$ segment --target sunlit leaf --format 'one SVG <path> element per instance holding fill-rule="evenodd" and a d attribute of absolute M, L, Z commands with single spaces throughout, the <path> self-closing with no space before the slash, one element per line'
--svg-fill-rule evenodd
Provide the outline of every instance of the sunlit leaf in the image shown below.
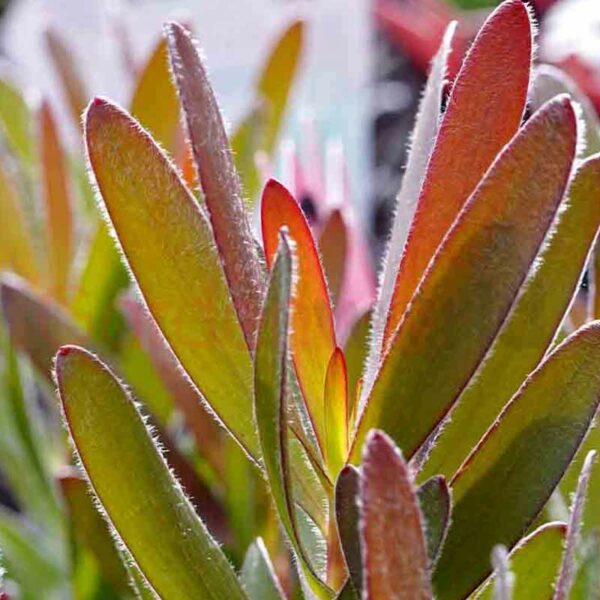
<path fill-rule="evenodd" d="M 325 459 L 330 471 L 330 475 L 333 479 L 343 466 L 348 452 L 348 386 L 347 373 L 344 355 L 341 349 L 336 348 L 329 362 L 326 375 L 324 400 L 325 404 L 324 414 L 325 432 Z"/>
<path fill-rule="evenodd" d="M 411 308 L 395 334 L 362 414 L 354 444 L 353 461 L 358 460 L 362 443 L 369 429 L 378 426 L 390 434 L 408 458 L 424 442 L 452 407 L 461 391 L 469 381 L 503 324 L 552 223 L 569 178 L 576 147 L 576 119 L 570 100 L 563 96 L 547 104 L 530 119 L 501 154 L 476 190 L 446 237 L 411 303 Z"/>
<path fill-rule="evenodd" d="M 325 225 L 318 241 L 319 249 L 321 253 L 324 271 L 327 278 L 329 290 L 331 294 L 332 303 L 337 306 L 337 300 L 339 296 L 344 277 L 344 273 L 347 257 L 347 229 L 340 210 L 334 210 Z"/>
<path fill-rule="evenodd" d="M 64 303 L 67 298 L 72 259 L 74 250 L 72 209 L 68 167 L 59 136 L 58 129 L 49 103 L 43 102 L 40 111 L 40 144 L 44 203 L 45 215 L 49 274 L 53 295 L 59 301 Z"/>
<path fill-rule="evenodd" d="M 423 182 L 427 166 L 439 128 L 448 61 L 457 24 L 451 24 L 447 29 L 440 47 L 432 63 L 428 79 L 419 108 L 411 138 L 411 144 L 405 167 L 401 186 L 396 202 L 395 213 L 381 273 L 378 297 L 372 315 L 372 336 L 370 340 L 366 378 L 369 386 L 375 376 L 381 357 L 384 331 L 400 262 Z"/>
<path fill-rule="evenodd" d="M 91 104 L 86 116 L 86 139 L 91 166 L 109 218 L 131 270 L 141 289 L 146 305 L 184 368 L 217 415 L 250 454 L 256 458 L 258 447 L 252 412 L 252 376 L 251 359 L 238 322 L 208 222 L 200 206 L 183 184 L 163 153 L 131 117 L 107 101 L 98 99 Z"/>
<path fill-rule="evenodd" d="M 171 64 L 184 113 L 187 130 L 209 217 L 227 281 L 248 346 L 253 350 L 255 341 L 257 323 L 262 301 L 264 276 L 242 197 L 242 193 L 221 115 L 201 57 L 188 32 L 178 24 L 170 23 L 166 28 Z"/>
<path fill-rule="evenodd" d="M 168 50 L 166 40 L 162 39 L 155 46 L 137 81 L 130 105 L 131 115 L 151 132 L 152 136 L 165 150 L 174 155 L 181 140 L 179 99 L 176 90 L 170 75 L 169 66 Z"/>
<path fill-rule="evenodd" d="M 414 219 L 409 231 L 407 244 L 398 269 L 383 338 L 383 353 L 387 349 L 397 327 L 433 255 L 472 192 L 499 152 L 511 139 L 521 124 L 529 83 L 532 43 L 531 25 L 528 11 L 520 0 L 509 0 L 494 11 L 484 24 L 465 59 L 452 89 L 427 168 Z"/>
<path fill-rule="evenodd" d="M 562 523 L 547 523 L 522 540 L 509 555 L 510 568 L 514 576 L 513 597 L 517 600 L 542 600 L 551 598 L 557 573 L 559 568 L 561 555 L 565 537 L 566 526 Z M 488 580 L 479 593 L 475 596 L 476 600 L 495 600 L 493 594 L 494 576 Z"/>
<path fill-rule="evenodd" d="M 370 600 L 387 600 L 394 598 L 401 600 L 432 600 L 428 571 L 428 559 L 421 513 L 416 493 L 408 468 L 401 455 L 391 440 L 380 431 L 372 431 L 365 444 L 360 481 L 360 524 L 364 575 L 364 597 Z"/>
<path fill-rule="evenodd" d="M 291 348 L 299 383 L 315 433 L 322 450 L 324 446 L 324 392 L 328 363 L 336 347 L 334 326 L 327 287 L 319 257 L 311 231 L 298 203 L 282 185 L 271 179 L 264 188 L 261 210 L 262 233 L 267 265 L 272 267 L 278 245 L 278 231 L 285 226 L 296 245 L 298 264 L 296 290 L 293 300 Z"/>
<path fill-rule="evenodd" d="M 0 222 L 4 224 L 0 238 L 0 269 L 9 269 L 22 276 L 31 282 L 37 284 L 41 282 L 39 265 L 35 253 L 31 230 L 22 207 L 18 193 L 14 183 L 3 165 L 0 163 Z"/>
<path fill-rule="evenodd" d="M 535 368 L 549 347 L 577 289 L 600 223 L 600 155 L 583 162 L 571 184 L 564 208 L 556 218 L 555 231 L 539 254 L 503 328 L 494 342 L 475 378 L 461 396 L 449 422 L 432 450 L 420 476 L 426 478 L 436 473 L 451 477 L 509 399 L 517 391 L 527 374 Z"/>
<path fill-rule="evenodd" d="M 169 471 L 166 462 L 153 442 L 140 414 L 130 396 L 107 368 L 91 354 L 77 347 L 66 346 L 58 353 L 56 363 L 56 378 L 66 423 L 77 453 L 95 494 L 117 532 L 150 584 L 162 598 L 175 600 L 191 597 L 207 600 L 216 597 L 241 599 L 246 598 L 231 566 L 196 514 Z"/>
<path fill-rule="evenodd" d="M 25 167 L 30 167 L 34 159 L 34 150 L 32 137 L 31 114 L 28 106 L 20 91 L 4 79 L 0 79 L 0 120 L 5 138 L 15 155 L 19 157 Z"/>
<path fill-rule="evenodd" d="M 462 598 L 479 584 L 489 572 L 488 556 L 494 546 L 500 543 L 511 549 L 540 512 L 580 446 L 600 402 L 600 322 L 595 322 L 569 337 L 532 374 L 485 435 L 450 483 L 453 495 L 452 521 L 442 555 L 437 564 L 434 580 L 439 600 L 450 600 Z"/>

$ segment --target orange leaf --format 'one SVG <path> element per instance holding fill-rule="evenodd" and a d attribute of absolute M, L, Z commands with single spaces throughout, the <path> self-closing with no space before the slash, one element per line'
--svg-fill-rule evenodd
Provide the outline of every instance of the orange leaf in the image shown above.
<path fill-rule="evenodd" d="M 296 244 L 297 266 L 297 283 L 292 305 L 292 352 L 300 387 L 321 448 L 324 451 L 325 430 L 324 415 L 324 394 L 327 369 L 331 357 L 336 347 L 334 326 L 328 291 L 321 263 L 311 231 L 299 205 L 284 186 L 271 179 L 264 189 L 261 210 L 262 233 L 267 265 L 271 268 L 277 251 L 279 229 L 287 227 L 290 237 Z"/>
<path fill-rule="evenodd" d="M 530 18 L 526 8 L 520 0 L 509 0 L 501 5 L 486 21 L 467 56 L 454 84 L 430 160 L 416 211 L 398 273 L 385 329 L 383 343 L 384 353 L 425 270 L 436 250 L 468 198 L 499 152 L 517 131 L 523 115 L 529 83 L 532 41 Z"/>

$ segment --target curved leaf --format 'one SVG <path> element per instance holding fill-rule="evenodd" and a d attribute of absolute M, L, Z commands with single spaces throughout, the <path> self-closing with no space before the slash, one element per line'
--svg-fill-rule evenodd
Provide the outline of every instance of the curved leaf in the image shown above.
<path fill-rule="evenodd" d="M 74 249 L 72 208 L 70 195 L 68 166 L 62 149 L 56 124 L 50 106 L 47 102 L 43 102 L 40 111 L 40 135 L 41 159 L 47 241 L 48 245 L 48 264 L 52 291 L 56 299 L 61 302 L 65 302 L 67 297 L 71 267 Z"/>
<path fill-rule="evenodd" d="M 215 239 L 236 310 L 249 348 L 254 350 L 256 331 L 262 301 L 264 276 L 242 197 L 242 191 L 219 109 L 204 66 L 199 53 L 187 31 L 178 24 L 170 23 L 166 28 L 171 64 L 183 109 L 187 130 Z"/>
<path fill-rule="evenodd" d="M 418 488 L 417 496 L 423 517 L 430 569 L 434 566 L 440 554 L 450 525 L 451 509 L 451 493 L 444 477 L 439 475 L 429 479 Z"/>
<path fill-rule="evenodd" d="M 463 210 L 438 251 L 411 303 L 411 307 L 398 329 L 383 362 L 361 418 L 354 444 L 353 461 L 358 460 L 361 444 L 370 428 L 379 427 L 387 431 L 410 459 L 448 413 L 476 370 L 503 324 L 550 227 L 568 182 L 575 153 L 577 136 L 576 118 L 570 100 L 563 96 L 547 104 L 531 118 L 500 155 Z"/>
<path fill-rule="evenodd" d="M 510 140 L 519 128 L 524 111 L 529 83 L 532 46 L 531 22 L 527 8 L 520 0 L 506 0 L 492 13 L 482 27 L 464 61 L 451 92 L 431 156 L 404 252 L 398 270 L 384 332 L 383 347 L 384 353 L 432 257 L 467 200 L 500 151 Z"/>
<path fill-rule="evenodd" d="M 251 600 L 283 600 L 285 595 L 277 578 L 266 548 L 262 539 L 258 538 L 248 549 L 244 561 L 241 572 L 241 581 L 247 594 Z"/>
<path fill-rule="evenodd" d="M 437 565 L 434 579 L 438 600 L 451 600 L 462 598 L 476 587 L 489 572 L 489 555 L 493 547 L 500 543 L 510 549 L 519 539 L 541 510 L 560 480 L 584 438 L 600 403 L 600 322 L 595 322 L 569 337 L 534 371 L 472 452 L 451 482 L 454 505 L 451 524 L 442 555 Z"/>
<path fill-rule="evenodd" d="M 107 213 L 131 270 L 141 289 L 146 305 L 177 357 L 212 409 L 251 456 L 258 457 L 258 443 L 252 413 L 252 370 L 251 359 L 239 325 L 207 219 L 166 158 L 149 136 L 131 117 L 107 101 L 96 99 L 89 107 L 86 118 L 86 139 L 89 158 Z"/>
<path fill-rule="evenodd" d="M 325 442 L 325 461 L 328 466 L 332 480 L 336 477 L 345 462 L 348 450 L 348 385 L 346 364 L 343 352 L 337 347 L 332 355 L 328 365 L 325 383 L 325 392 L 324 396 L 325 402 L 324 416 Z"/>
<path fill-rule="evenodd" d="M 578 286 L 600 224 L 600 155 L 583 162 L 573 180 L 563 209 L 556 218 L 554 232 L 540 252 L 502 330 L 494 342 L 476 376 L 460 397 L 450 420 L 434 446 L 419 477 L 426 478 L 438 473 L 451 477 L 509 399 L 518 389 L 524 379 L 537 365 L 550 345 L 569 307 Z"/>
<path fill-rule="evenodd" d="M 155 445 L 142 417 L 128 393 L 105 366 L 97 358 L 80 348 L 67 345 L 58 352 L 56 362 L 56 380 L 67 426 L 76 451 L 94 492 L 119 536 L 150 584 L 161 598 L 177 600 L 190 597 L 209 600 L 228 598 L 242 600 L 246 598 L 232 568 L 217 544 L 211 537 L 171 474 L 163 457 Z"/>
<path fill-rule="evenodd" d="M 297 272 L 296 293 L 293 298 L 291 347 L 298 380 L 319 445 L 323 452 L 325 439 L 324 424 L 324 393 L 328 363 L 336 348 L 335 331 L 327 287 L 318 253 L 311 231 L 299 205 L 283 185 L 271 179 L 266 185 L 263 194 L 261 209 L 262 234 L 267 264 L 271 269 L 278 245 L 278 232 L 285 226 L 296 245 L 298 267 Z"/>

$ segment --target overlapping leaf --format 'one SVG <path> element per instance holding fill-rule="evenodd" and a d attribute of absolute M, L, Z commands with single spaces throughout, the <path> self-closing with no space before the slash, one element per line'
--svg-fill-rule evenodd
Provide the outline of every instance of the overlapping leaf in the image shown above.
<path fill-rule="evenodd" d="M 494 545 L 501 543 L 510 549 L 520 538 L 545 504 L 582 442 L 600 402 L 600 322 L 594 322 L 571 336 L 556 349 L 530 377 L 476 447 L 451 482 L 453 497 L 452 523 L 435 573 L 434 582 L 439 600 L 450 600 L 461 598 L 474 589 L 490 571 L 488 557 Z"/>
<path fill-rule="evenodd" d="M 91 166 L 110 221 L 151 314 L 186 371 L 217 415 L 252 456 L 257 457 L 258 445 L 252 414 L 252 375 L 251 360 L 228 289 L 208 220 L 165 156 L 133 119 L 108 101 L 97 99 L 91 105 L 86 116 L 86 140 Z"/>
<path fill-rule="evenodd" d="M 566 97 L 560 97 L 546 105 L 532 117 L 500 155 L 463 210 L 436 255 L 391 343 L 360 419 L 353 449 L 353 460 L 358 461 L 361 446 L 369 429 L 379 426 L 390 434 L 409 458 L 424 442 L 452 407 L 456 399 L 477 368 L 502 325 L 554 218 L 569 178 L 576 147 L 576 120 L 572 105 Z"/>
<path fill-rule="evenodd" d="M 424 479 L 436 473 L 451 477 L 475 444 L 512 395 L 516 392 L 523 380 L 537 365 L 550 345 L 576 291 L 600 224 L 600 155 L 583 161 L 572 183 L 564 208 L 557 217 L 553 234 L 539 254 L 503 328 L 490 349 L 485 361 L 472 382 L 461 396 L 450 421 L 441 434 L 421 474 Z"/>
<path fill-rule="evenodd" d="M 261 212 L 262 233 L 267 265 L 272 267 L 278 245 L 278 232 L 283 227 L 287 228 L 291 237 L 297 245 L 297 258 L 298 262 L 296 292 L 293 301 L 291 346 L 298 379 L 314 430 L 322 450 L 324 446 L 324 396 L 327 367 L 336 347 L 334 326 L 327 287 L 316 246 L 309 227 L 298 203 L 282 185 L 272 179 L 267 184 L 263 194 Z"/>
<path fill-rule="evenodd" d="M 387 349 L 395 331 L 433 255 L 470 195 L 497 155 L 513 136 L 521 124 L 529 83 L 532 42 L 530 18 L 526 8 L 520 0 L 508 0 L 493 12 L 481 29 L 458 74 L 447 105 L 427 168 L 415 215 L 395 282 L 383 338 L 383 352 Z"/>
<path fill-rule="evenodd" d="M 58 353 L 56 364 L 57 384 L 67 426 L 79 458 L 94 491 L 114 528 L 148 581 L 161 598 L 177 600 L 186 596 L 202 599 L 225 598 L 246 598 L 231 566 L 196 514 L 171 474 L 131 398 L 107 368 L 91 354 L 77 347 L 66 346 Z"/>
<path fill-rule="evenodd" d="M 264 276 L 243 201 L 241 187 L 219 109 L 204 66 L 197 49 L 188 33 L 179 24 L 171 23 L 166 28 L 172 68 L 184 113 L 187 130 L 215 239 L 234 303 L 248 345 L 253 351 L 255 341 L 256 329 L 262 300 Z"/>

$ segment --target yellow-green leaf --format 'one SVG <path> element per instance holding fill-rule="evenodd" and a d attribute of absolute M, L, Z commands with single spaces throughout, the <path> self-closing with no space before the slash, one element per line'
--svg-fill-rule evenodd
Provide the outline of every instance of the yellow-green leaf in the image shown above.
<path fill-rule="evenodd" d="M 146 132 L 127 114 L 106 100 L 97 99 L 91 104 L 86 117 L 86 140 L 91 166 L 111 224 L 148 308 L 177 357 L 215 413 L 251 456 L 258 457 L 258 443 L 252 411 L 252 363 L 229 292 L 207 218 L 168 160 Z"/>
<path fill-rule="evenodd" d="M 148 581 L 160 597 L 169 600 L 195 598 L 199 600 L 246 599 L 232 568 L 172 476 L 164 459 L 154 443 L 133 400 L 108 369 L 96 358 L 81 348 L 66 346 L 59 351 L 56 361 L 56 378 L 66 423 L 76 451 L 94 492 L 122 541 Z"/>
<path fill-rule="evenodd" d="M 510 568 L 514 578 L 513 597 L 517 600 L 549 600 L 552 596 L 555 580 L 558 572 L 566 528 L 565 523 L 550 523 L 542 526 L 520 542 L 510 554 L 509 559 Z M 485 584 L 479 593 L 475 596 L 475 600 L 494 600 L 493 591 L 495 578 L 491 577 Z"/>

